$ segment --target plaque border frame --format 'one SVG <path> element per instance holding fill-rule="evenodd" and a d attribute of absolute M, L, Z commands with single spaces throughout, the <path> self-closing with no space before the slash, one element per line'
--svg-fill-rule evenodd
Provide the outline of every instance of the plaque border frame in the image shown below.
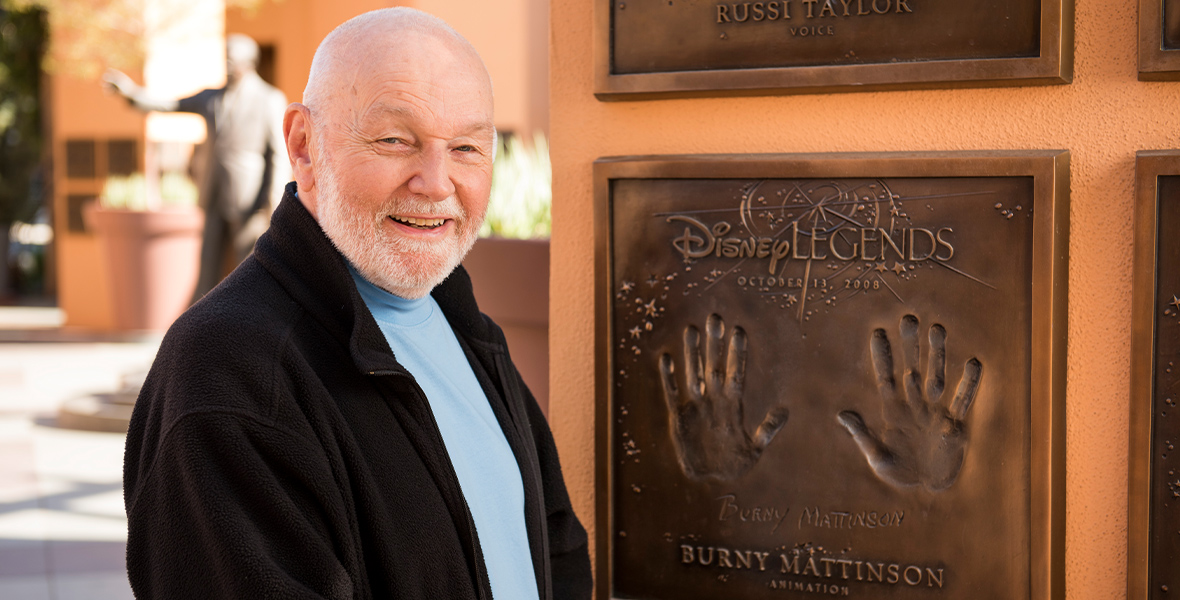
<path fill-rule="evenodd" d="M 1163 48 L 1164 10 L 1164 0 L 1139 0 L 1139 20 L 1138 24 L 1139 42 L 1138 77 L 1139 81 L 1157 81 L 1180 80 L 1180 49 L 1167 50 Z"/>
<path fill-rule="evenodd" d="M 624 179 L 987 177 L 1032 176 L 1035 211 L 1033 215 L 1031 311 L 1030 496 L 1030 600 L 1063 600 L 1065 596 L 1065 415 L 1068 291 L 1069 207 L 1070 155 L 1068 150 L 714 155 L 661 155 L 601 157 L 593 163 L 594 226 L 595 490 L 595 600 L 613 600 L 613 467 L 616 458 L 613 443 L 614 366 L 612 355 L 613 280 L 610 181 Z"/>
<path fill-rule="evenodd" d="M 613 34 L 612 5 L 620 0 L 596 0 L 594 7 L 594 94 L 601 101 L 696 97 L 753 96 L 912 89 L 1068 84 L 1073 79 L 1074 0 L 1041 0 L 1039 56 L 1026 57 L 940 60 L 847 65 L 722 69 L 618 74 L 612 73 Z M 1144 6 L 1153 0 L 1140 0 Z"/>
<path fill-rule="evenodd" d="M 1134 224 L 1134 251 L 1132 282 L 1132 317 L 1128 489 L 1127 600 L 1146 600 L 1151 597 L 1150 557 L 1151 553 L 1151 469 L 1154 422 L 1152 406 L 1155 396 L 1156 341 L 1157 307 L 1159 178 L 1163 176 L 1180 176 L 1180 150 L 1155 150 L 1136 152 Z"/>

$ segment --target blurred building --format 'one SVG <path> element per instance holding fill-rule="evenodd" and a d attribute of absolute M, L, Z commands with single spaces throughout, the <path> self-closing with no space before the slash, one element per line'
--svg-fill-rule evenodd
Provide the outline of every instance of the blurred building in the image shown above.
<path fill-rule="evenodd" d="M 300 100 L 314 51 L 324 36 L 343 21 L 369 10 L 397 5 L 412 6 L 443 18 L 471 41 L 486 61 L 495 85 L 497 129 L 526 136 L 548 129 L 548 2 L 544 0 L 423 0 L 400 2 L 369 0 L 261 0 L 250 8 L 227 7 L 225 0 L 148 0 L 144 5 L 146 59 L 141 73 L 128 73 L 159 96 L 184 97 L 202 89 L 224 85 L 224 36 L 228 33 L 246 33 L 261 45 L 259 73 L 294 101 Z M 204 122 L 197 115 L 137 113 L 120 98 L 105 93 L 95 73 L 87 76 L 62 71 L 50 76 L 51 141 L 54 158 L 53 224 L 55 236 L 58 305 L 65 311 L 67 326 L 104 330 L 114 328 L 110 275 L 99 251 L 98 242 L 83 217 L 83 208 L 100 194 L 107 176 L 153 171 L 186 169 L 193 146 L 205 140 Z"/>

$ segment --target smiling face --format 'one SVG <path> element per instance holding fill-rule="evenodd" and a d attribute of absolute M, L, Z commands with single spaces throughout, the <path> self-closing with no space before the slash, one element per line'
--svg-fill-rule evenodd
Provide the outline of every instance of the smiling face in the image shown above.
<path fill-rule="evenodd" d="M 351 62 L 340 60 L 334 65 L 331 92 L 302 116 L 312 121 L 310 141 L 306 140 L 304 173 L 299 173 L 300 159 L 293 155 L 300 197 L 336 247 L 365 278 L 395 295 L 413 299 L 425 295 L 452 272 L 474 243 L 483 220 L 490 191 L 495 136 L 490 85 L 485 68 L 470 48 L 444 35 L 418 31 L 398 32 L 398 44 L 373 44 L 367 35 L 340 50 L 341 55 L 361 58 Z M 294 127 L 287 123 L 289 149 Z"/>

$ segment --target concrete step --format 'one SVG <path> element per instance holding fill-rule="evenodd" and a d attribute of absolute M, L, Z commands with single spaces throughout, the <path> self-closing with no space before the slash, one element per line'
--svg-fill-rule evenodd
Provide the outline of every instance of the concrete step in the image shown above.
<path fill-rule="evenodd" d="M 105 432 L 126 433 L 137 394 L 129 392 L 117 392 L 108 394 L 97 394 L 76 398 L 63 402 L 58 411 L 57 424 L 63 428 Z"/>

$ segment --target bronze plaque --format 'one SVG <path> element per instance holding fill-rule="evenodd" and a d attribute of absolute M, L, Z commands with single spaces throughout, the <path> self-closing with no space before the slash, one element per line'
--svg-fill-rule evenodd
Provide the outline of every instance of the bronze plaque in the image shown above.
<path fill-rule="evenodd" d="M 1130 481 L 1129 496 L 1128 597 L 1132 600 L 1163 599 L 1175 596 L 1180 590 L 1180 505 L 1180 456 L 1173 451 L 1180 442 L 1180 409 L 1176 408 L 1180 397 L 1180 300 L 1180 241 L 1174 234 L 1180 230 L 1180 151 L 1152 151 L 1138 153 L 1135 219 L 1135 251 L 1133 309 Z"/>
<path fill-rule="evenodd" d="M 1140 0 L 1139 15 L 1139 79 L 1143 81 L 1180 79 L 1180 0 Z"/>
<path fill-rule="evenodd" d="M 600 99 L 630 99 L 661 96 L 798 93 L 968 85 L 1067 83 L 1072 77 L 1072 0 L 959 0 L 950 3 L 925 0 L 762 0 L 755 2 L 684 0 L 598 0 L 597 15 L 596 93 Z"/>
<path fill-rule="evenodd" d="M 1068 152 L 699 156 L 602 159 L 596 163 L 598 370 L 598 597 L 655 600 L 804 597 L 815 594 L 880 599 L 1046 599 L 1063 597 L 1064 389 Z"/>

